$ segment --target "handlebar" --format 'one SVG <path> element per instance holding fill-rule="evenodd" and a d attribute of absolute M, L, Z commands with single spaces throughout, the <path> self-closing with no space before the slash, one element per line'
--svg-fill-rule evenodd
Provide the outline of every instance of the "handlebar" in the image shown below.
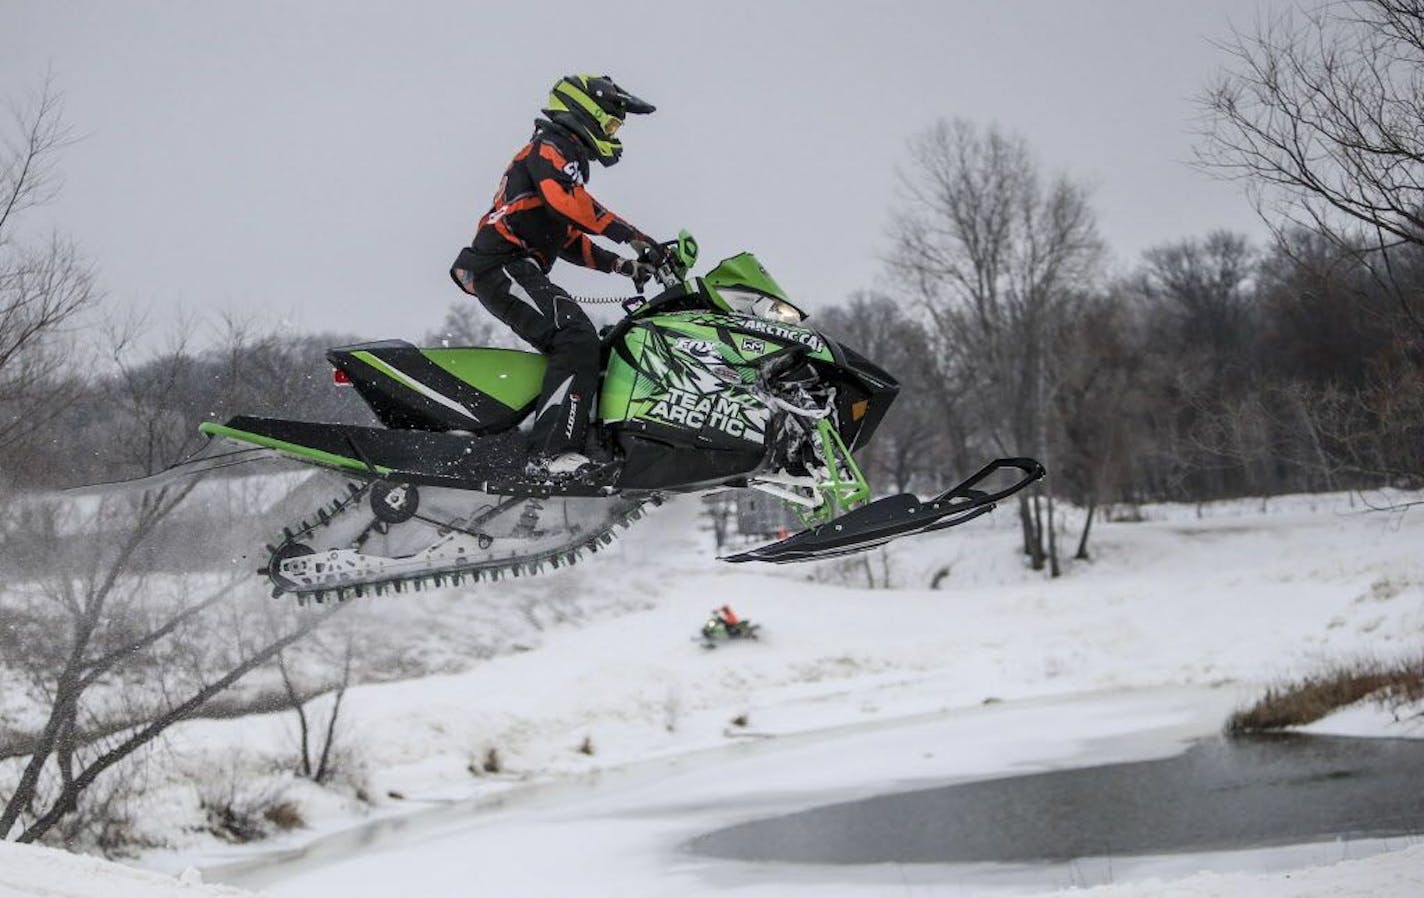
<path fill-rule="evenodd" d="M 675 239 L 644 248 L 639 257 L 640 261 L 655 265 L 654 277 L 663 288 L 670 288 L 683 281 L 696 260 L 698 252 L 697 243 L 689 232 L 683 228 Z"/>
<path fill-rule="evenodd" d="M 676 254 L 677 240 L 644 247 L 638 256 L 638 261 L 653 266 L 653 278 L 664 288 L 670 287 L 681 281 L 686 272 L 686 268 L 680 268 Z M 641 294 L 643 284 L 637 285 Z"/>
<path fill-rule="evenodd" d="M 664 289 L 670 289 L 682 283 L 697 259 L 698 249 L 696 241 L 687 230 L 683 228 L 675 239 L 652 245 L 641 245 L 638 251 L 637 261 L 653 266 L 652 278 Z M 646 301 L 641 297 L 647 280 L 634 280 L 638 295 L 622 302 L 625 312 L 630 315 L 645 308 Z"/>

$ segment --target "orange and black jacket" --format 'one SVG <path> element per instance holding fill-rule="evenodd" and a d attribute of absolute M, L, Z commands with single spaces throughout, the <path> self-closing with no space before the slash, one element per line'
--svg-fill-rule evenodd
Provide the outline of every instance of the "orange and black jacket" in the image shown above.
<path fill-rule="evenodd" d="M 634 239 L 654 242 L 601 204 L 584 187 L 589 175 L 589 159 L 578 138 L 556 124 L 540 120 L 529 143 L 518 152 L 504 174 L 489 211 L 481 219 L 474 240 L 457 265 L 476 273 L 498 267 L 518 257 L 532 257 L 547 273 L 557 257 L 600 271 L 612 271 L 618 256 L 588 239 L 595 234 L 625 244 Z"/>

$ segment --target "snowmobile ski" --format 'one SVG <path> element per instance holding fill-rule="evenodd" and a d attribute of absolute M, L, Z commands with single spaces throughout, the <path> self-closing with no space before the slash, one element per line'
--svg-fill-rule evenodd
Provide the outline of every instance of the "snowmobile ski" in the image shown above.
<path fill-rule="evenodd" d="M 776 542 L 721 559 L 730 562 L 750 562 L 792 563 L 828 558 L 860 552 L 908 535 L 950 528 L 965 523 L 993 510 L 997 502 L 1020 491 L 1045 475 L 1045 468 L 1035 460 L 1027 458 L 996 459 L 959 484 L 925 502 L 910 494 L 900 494 L 884 498 L 849 512 L 829 522 L 797 533 Z M 1010 484 L 993 491 L 984 491 L 980 486 L 1005 469 L 1018 471 L 1021 476 Z"/>

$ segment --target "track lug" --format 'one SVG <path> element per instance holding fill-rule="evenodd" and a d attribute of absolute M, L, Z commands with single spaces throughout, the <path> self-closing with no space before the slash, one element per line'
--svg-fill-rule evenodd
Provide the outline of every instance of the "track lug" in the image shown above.
<path fill-rule="evenodd" d="M 309 507 L 301 520 L 281 529 L 281 536 L 265 547 L 273 559 L 261 572 L 273 580 L 273 597 L 293 597 L 302 605 L 395 593 L 399 595 L 537 575 L 567 568 L 615 540 L 617 527 L 628 527 L 646 513 L 636 501 L 618 500 L 581 519 L 565 510 L 560 523 L 546 498 L 532 496 L 499 501 L 490 506 L 471 506 L 462 515 L 439 513 L 419 521 L 436 535 L 417 564 L 393 564 L 388 562 L 416 558 L 409 546 L 414 545 L 401 527 L 405 521 L 386 521 L 381 518 L 415 518 L 416 489 L 373 479 L 366 481 L 338 481 L 337 498 Z M 371 499 L 384 490 L 388 496 L 400 488 L 410 500 L 372 516 Z M 290 580 L 280 583 L 283 562 L 303 554 L 319 555 L 308 563 L 286 566 Z M 509 514 L 492 537 L 488 514 Z M 440 492 L 431 492 L 432 509 L 450 503 Z M 661 504 L 661 497 L 644 497 L 642 504 Z M 495 556 L 490 550 L 495 543 L 509 548 Z M 392 536 L 397 541 L 385 544 L 381 538 Z"/>

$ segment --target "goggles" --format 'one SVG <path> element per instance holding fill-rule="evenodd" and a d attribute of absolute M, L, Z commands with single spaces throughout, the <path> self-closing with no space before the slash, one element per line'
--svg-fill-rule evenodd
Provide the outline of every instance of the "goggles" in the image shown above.
<path fill-rule="evenodd" d="M 605 135 L 610 138 L 614 137 L 623 124 L 623 119 L 612 115 L 607 115 L 602 122 L 602 129 Z"/>

